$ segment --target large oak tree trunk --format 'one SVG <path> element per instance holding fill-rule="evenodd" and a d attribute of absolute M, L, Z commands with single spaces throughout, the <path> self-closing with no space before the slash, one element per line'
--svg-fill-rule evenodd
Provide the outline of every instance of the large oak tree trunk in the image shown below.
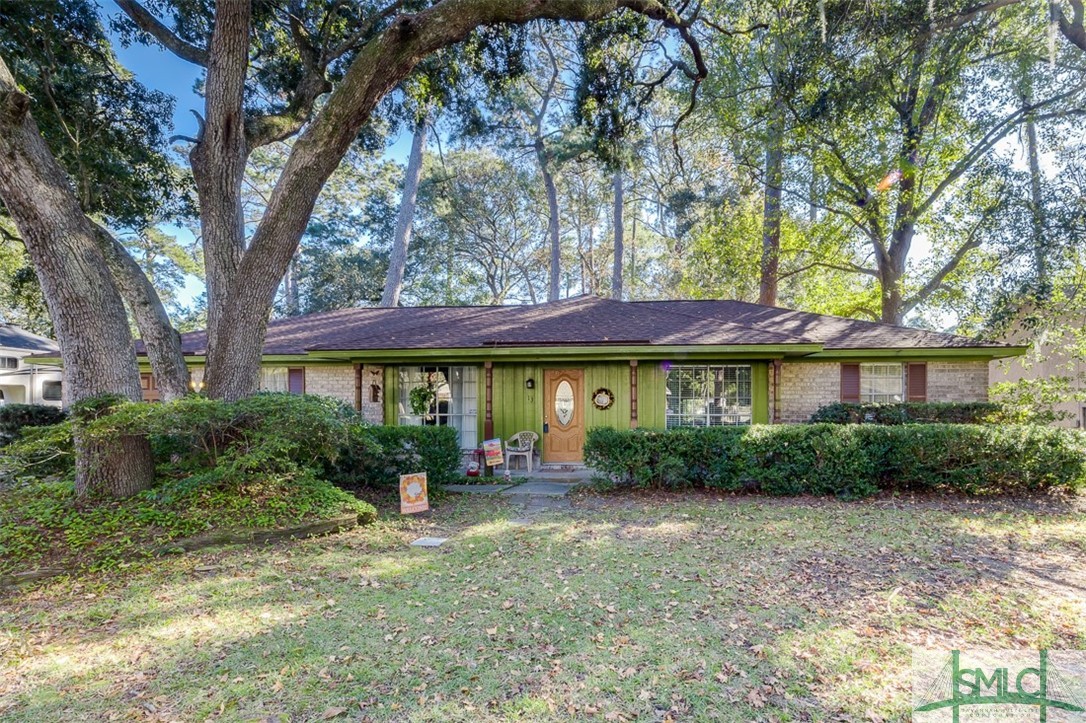
<path fill-rule="evenodd" d="M 613 191 L 614 199 L 613 204 L 614 256 L 612 275 L 612 299 L 623 300 L 624 226 L 624 182 L 622 168 L 615 170 L 613 180 Z"/>
<path fill-rule="evenodd" d="M 200 201 L 200 218 L 204 257 L 208 307 L 206 383 L 209 395 L 220 386 L 216 377 L 221 373 L 221 364 L 212 363 L 223 336 L 231 337 L 244 331 L 235 326 L 223 323 L 224 310 L 228 307 L 245 251 L 245 234 L 241 191 L 249 149 L 245 134 L 243 107 L 250 38 L 251 7 L 249 2 L 228 2 L 217 7 L 209 51 L 205 87 L 206 120 L 202 125 L 198 141 L 190 153 L 190 161 Z M 276 284 L 281 280 L 293 255 L 293 251 L 277 271 Z M 273 296 L 269 296 L 264 316 L 269 314 Z"/>
<path fill-rule="evenodd" d="M 446 0 L 415 14 L 398 16 L 385 31 L 361 48 L 323 106 L 298 137 L 261 220 L 232 275 L 226 262 L 220 274 L 208 264 L 209 305 L 216 307 L 209 322 L 207 392 L 211 397 L 231 400 L 247 396 L 256 389 L 267 322 L 276 291 L 309 221 L 318 194 L 380 101 L 426 57 L 438 49 L 460 42 L 479 26 L 529 22 L 536 19 L 597 20 L 623 7 L 676 28 L 683 22 L 673 10 L 656 0 L 508 0 L 485 2 L 481 0 Z M 192 155 L 202 205 L 215 201 L 217 187 L 231 196 L 216 213 L 202 212 L 205 244 L 223 245 L 228 259 L 238 246 L 233 233 L 208 233 L 207 224 L 219 224 L 219 232 L 240 218 L 240 194 L 232 188 L 242 169 L 232 170 L 235 159 L 246 154 L 245 140 L 232 134 L 240 127 L 241 102 L 233 91 L 244 82 L 246 59 L 240 51 L 241 39 L 248 36 L 249 3 L 218 3 L 207 77 L 208 116 L 205 132 Z M 210 144 L 223 144 L 229 151 L 216 169 L 202 159 Z M 557 250 L 557 219 L 552 217 L 552 253 Z M 558 296 L 558 274 L 552 272 L 550 296 Z M 218 80 L 214 69 L 234 74 L 232 81 Z M 700 78 L 707 72 L 699 53 L 695 59 Z M 689 32 L 682 30 L 684 42 L 697 46 Z M 217 170 L 217 184 L 209 184 L 206 176 Z M 205 258 L 219 255 L 206 245 Z M 557 208 L 557 193 L 553 192 L 552 208 Z"/>
<path fill-rule="evenodd" d="M 416 206 L 417 194 L 420 182 L 429 121 L 428 114 L 423 114 L 415 130 L 405 175 L 404 186 L 396 224 L 386 279 L 380 306 L 393 307 L 398 306 L 402 290 Z"/>
<path fill-rule="evenodd" d="M 189 373 L 182 353 L 180 337 L 172 324 L 157 292 L 143 271 L 119 241 L 102 226 L 95 226 L 96 237 L 106 262 L 122 296 L 127 303 L 138 327 L 162 400 L 168 401 L 180 398 L 188 393 Z"/>
<path fill-rule="evenodd" d="M 138 368 L 124 304 L 96 241 L 96 230 L 83 213 L 69 179 L 51 154 L 30 114 L 30 99 L 20 91 L 6 65 L 0 59 L 0 196 L 18 229 L 33 262 L 56 330 L 65 372 L 65 399 L 69 403 L 104 394 L 118 394 L 134 401 L 141 398 Z M 129 439 L 104 447 L 77 442 L 80 451 L 76 487 L 79 494 L 96 493 L 124 495 L 149 487 L 154 478 L 150 449 L 145 439 Z"/>

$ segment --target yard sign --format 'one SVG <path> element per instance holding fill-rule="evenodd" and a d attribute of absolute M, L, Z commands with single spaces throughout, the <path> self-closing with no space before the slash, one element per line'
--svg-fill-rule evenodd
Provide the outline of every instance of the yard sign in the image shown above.
<path fill-rule="evenodd" d="M 486 465 L 489 467 L 496 467 L 502 465 L 504 461 L 503 458 L 502 444 L 501 439 L 493 439 L 482 441 Z"/>
<path fill-rule="evenodd" d="M 429 510 L 427 487 L 427 473 L 415 473 L 400 475 L 401 514 L 411 514 Z"/>

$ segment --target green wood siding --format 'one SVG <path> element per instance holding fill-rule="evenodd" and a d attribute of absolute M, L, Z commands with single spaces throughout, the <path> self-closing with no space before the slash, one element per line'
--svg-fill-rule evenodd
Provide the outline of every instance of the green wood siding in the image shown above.
<path fill-rule="evenodd" d="M 586 429 L 603 426 L 625 429 L 630 427 L 630 369 L 628 361 L 616 362 L 555 364 L 495 363 L 493 367 L 493 403 L 494 435 L 504 440 L 521 431 L 531 430 L 543 437 L 544 369 L 584 369 L 584 398 L 578 401 L 584 405 Z M 664 429 L 666 425 L 666 374 L 660 361 L 640 361 L 637 368 L 638 392 L 638 426 L 647 429 Z M 755 423 L 769 423 L 769 363 L 755 360 L 752 364 L 753 419 Z M 385 366 L 384 395 L 386 424 L 397 424 L 398 367 Z M 477 415 L 481 440 L 485 418 L 485 369 L 480 365 Z M 592 393 L 600 388 L 607 388 L 614 394 L 615 402 L 608 410 L 598 410 L 592 403 Z M 535 389 L 526 389 L 527 379 L 534 379 Z"/>
<path fill-rule="evenodd" d="M 628 361 L 620 363 L 584 365 L 585 424 L 587 430 L 596 427 L 610 427 L 618 429 L 628 429 L 630 421 L 630 369 Z M 601 388 L 609 389 L 614 395 L 614 404 L 607 410 L 597 409 L 592 403 L 592 393 Z"/>
<path fill-rule="evenodd" d="M 495 364 L 493 368 L 493 412 L 495 437 L 506 439 L 521 431 L 534 431 L 542 437 L 542 416 L 543 375 L 541 366 L 528 364 Z M 485 374 L 481 374 L 480 383 L 479 413 L 481 420 L 485 415 Z M 536 388 L 529 390 L 524 386 L 528 378 L 534 379 Z"/>
<path fill-rule="evenodd" d="M 640 361 L 638 368 L 638 427 L 648 429 L 663 429 L 667 426 L 665 414 L 666 408 L 666 375 L 659 361 Z"/>
<path fill-rule="evenodd" d="M 766 424 L 770 422 L 769 411 L 769 364 L 765 362 L 753 362 L 752 367 L 752 421 L 756 424 Z"/>
<path fill-rule="evenodd" d="M 398 425 L 398 402 L 399 394 L 398 381 L 399 375 L 397 366 L 384 366 L 384 373 L 383 389 L 384 397 L 384 421 L 386 425 Z"/>

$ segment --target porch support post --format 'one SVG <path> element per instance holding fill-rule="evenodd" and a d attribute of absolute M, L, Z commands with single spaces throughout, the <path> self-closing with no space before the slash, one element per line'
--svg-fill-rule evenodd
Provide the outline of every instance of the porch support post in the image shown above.
<path fill-rule="evenodd" d="M 773 368 L 772 379 L 773 388 L 772 393 L 772 414 L 771 419 L 774 424 L 780 423 L 780 389 L 782 361 L 779 359 L 774 359 L 772 365 Z"/>
<path fill-rule="evenodd" d="M 493 413 L 493 361 L 484 361 L 485 381 L 485 404 L 484 427 L 484 439 L 493 439 L 494 434 Z M 489 477 L 494 475 L 496 468 L 484 463 L 484 475 Z"/>
<path fill-rule="evenodd" d="M 355 401 L 355 410 L 360 412 L 362 408 L 362 372 L 363 366 L 359 363 L 354 363 Z"/>
<path fill-rule="evenodd" d="M 493 363 L 490 361 L 484 361 L 485 379 L 485 405 L 484 428 L 484 439 L 492 439 L 494 434 L 493 413 Z"/>
<path fill-rule="evenodd" d="M 637 397 L 638 389 L 637 369 L 638 365 L 638 360 L 629 360 L 630 372 L 630 429 L 638 429 L 638 399 Z"/>

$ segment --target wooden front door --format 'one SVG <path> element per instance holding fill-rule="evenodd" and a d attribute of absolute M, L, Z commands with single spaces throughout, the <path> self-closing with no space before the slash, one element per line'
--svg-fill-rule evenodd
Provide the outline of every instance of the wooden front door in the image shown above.
<path fill-rule="evenodd" d="M 584 369 L 573 369 L 563 370 L 549 369 L 544 371 L 544 413 L 543 462 L 552 463 L 579 462 L 583 461 L 583 451 L 585 427 L 583 379 Z"/>

